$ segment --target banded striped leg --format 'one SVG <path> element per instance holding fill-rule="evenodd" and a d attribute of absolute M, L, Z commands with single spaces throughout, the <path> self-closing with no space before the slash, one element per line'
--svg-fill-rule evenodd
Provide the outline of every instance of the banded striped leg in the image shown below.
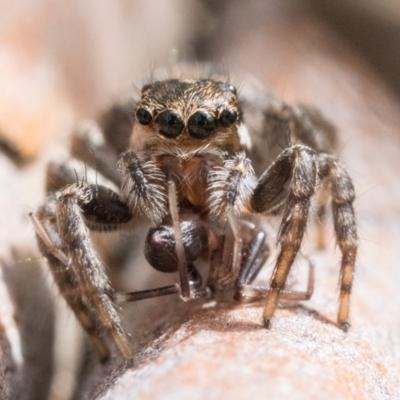
<path fill-rule="evenodd" d="M 105 225 L 114 227 L 127 222 L 132 218 L 128 209 L 114 192 L 102 186 L 81 183 L 68 186 L 62 190 L 58 198 L 54 196 L 44 206 L 39 209 L 39 214 L 31 216 L 39 241 L 40 248 L 44 256 L 48 258 L 50 268 L 63 295 L 88 333 L 93 338 L 103 360 L 107 358 L 108 352 L 104 341 L 101 337 L 101 328 L 110 333 L 114 341 L 124 357 L 128 359 L 132 357 L 132 350 L 112 299 L 112 291 L 102 263 L 99 259 L 91 243 L 87 223 L 93 228 L 103 229 Z"/>
<path fill-rule="evenodd" d="M 352 285 L 357 248 L 357 242 L 356 223 L 352 204 L 355 197 L 354 188 L 350 178 L 342 164 L 335 158 L 329 155 L 330 151 L 337 146 L 337 136 L 335 127 L 316 109 L 302 104 L 292 105 L 277 102 L 273 102 L 265 112 L 265 139 L 269 139 L 271 147 L 276 148 L 287 145 L 293 140 L 300 142 L 313 149 L 318 156 L 319 176 L 321 180 L 325 180 L 320 198 L 321 204 L 318 210 L 318 216 L 320 220 L 318 243 L 320 249 L 324 244 L 325 233 L 322 223 L 325 218 L 325 200 L 330 186 L 332 198 L 332 207 L 337 241 L 343 255 L 341 266 L 340 283 L 341 290 L 338 317 L 338 324 L 342 329 L 347 330 L 349 326 L 349 302 Z M 272 207 L 275 207 L 276 212 L 281 211 L 288 194 L 282 184 L 286 182 L 285 174 L 290 173 L 291 169 L 288 164 L 285 166 L 281 165 L 280 176 L 277 172 L 271 185 L 267 185 L 271 192 L 264 191 L 265 203 L 267 204 L 271 201 L 269 212 L 273 212 Z M 263 147 L 255 146 L 253 151 L 255 158 L 263 159 Z M 280 272 L 276 271 L 275 276 L 280 277 Z M 284 238 L 281 233 L 280 243 Z M 279 281 L 286 280 L 282 276 Z M 278 264 L 284 262 L 281 258 Z M 298 182 L 302 186 L 302 179 Z M 280 196 L 283 201 L 278 201 Z"/>
<path fill-rule="evenodd" d="M 307 223 L 310 205 L 310 199 L 316 188 L 318 176 L 318 166 L 314 151 L 305 146 L 297 145 L 284 150 L 277 159 L 260 178 L 251 199 L 251 207 L 255 212 L 266 213 L 282 209 L 283 204 L 287 204 L 284 213 L 278 240 L 281 247 L 270 285 L 270 290 L 267 296 L 263 317 L 265 328 L 271 328 L 271 321 L 281 293 L 284 289 L 289 272 L 301 245 Z"/>
<path fill-rule="evenodd" d="M 349 320 L 349 314 L 350 296 L 352 287 L 358 241 L 357 236 L 355 214 L 354 215 L 353 203 L 355 199 L 355 191 L 351 180 L 343 165 L 334 157 L 330 155 L 322 153 L 318 158 L 320 169 L 320 175 L 321 179 L 326 179 L 330 184 L 332 199 L 332 208 L 335 231 L 338 244 L 342 253 L 340 280 L 340 299 L 338 315 L 338 324 L 343 330 L 347 331 L 350 325 Z"/>

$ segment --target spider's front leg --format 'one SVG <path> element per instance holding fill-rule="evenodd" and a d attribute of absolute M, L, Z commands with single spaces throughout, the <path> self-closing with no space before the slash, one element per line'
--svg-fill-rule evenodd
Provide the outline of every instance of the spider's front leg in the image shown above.
<path fill-rule="evenodd" d="M 31 216 L 38 238 L 40 250 L 49 262 L 49 266 L 62 294 L 75 313 L 77 317 L 96 345 L 104 362 L 109 356 L 108 349 L 101 334 L 101 328 L 110 334 L 125 358 L 132 358 L 131 348 L 112 299 L 113 290 L 109 284 L 105 269 L 92 244 L 88 229 L 99 230 L 115 228 L 119 225 L 127 223 L 132 217 L 128 208 L 115 192 L 103 186 L 84 183 L 77 183 L 65 187 L 58 196 L 52 196 L 45 205 L 40 208 L 37 214 Z"/>
<path fill-rule="evenodd" d="M 167 184 L 165 175 L 157 163 L 152 160 L 149 152 L 143 151 L 144 152 L 127 151 L 121 157 L 117 165 L 118 169 L 122 175 L 122 182 L 121 187 L 122 197 L 134 213 L 139 217 L 148 222 L 153 226 L 159 226 L 168 213 L 168 197 Z"/>
<path fill-rule="evenodd" d="M 279 298 L 284 288 L 291 267 L 300 248 L 307 223 L 310 206 L 310 198 L 315 192 L 318 180 L 318 164 L 316 156 L 313 150 L 305 146 L 295 145 L 283 151 L 277 159 L 260 178 L 254 191 L 250 202 L 251 208 L 258 213 L 276 213 L 283 210 L 283 217 L 278 240 L 281 247 L 270 285 L 270 290 L 267 296 L 263 317 L 265 327 L 270 328 L 273 315 L 278 303 Z"/>

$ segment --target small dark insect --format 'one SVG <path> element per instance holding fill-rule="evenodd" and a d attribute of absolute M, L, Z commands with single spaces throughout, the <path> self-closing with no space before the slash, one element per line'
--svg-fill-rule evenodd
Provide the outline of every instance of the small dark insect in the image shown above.
<path fill-rule="evenodd" d="M 134 103 L 126 101 L 112 107 L 101 120 L 101 128 L 90 124 L 78 129 L 73 138 L 72 155 L 93 166 L 93 152 L 97 158 L 98 182 L 76 180 L 73 162 L 50 164 L 48 171 L 48 199 L 32 218 L 41 252 L 47 259 L 60 291 L 97 347 L 103 360 L 107 359 L 109 351 L 101 331 L 109 333 L 125 358 L 133 356 L 115 304 L 176 293 L 184 299 L 201 298 L 230 287 L 237 301 L 265 297 L 263 323 L 269 329 L 279 298 L 300 300 L 310 298 L 313 276 L 311 270 L 308 292 L 285 291 L 286 280 L 302 242 L 307 223 L 311 199 L 320 187 L 322 202 L 317 215 L 324 220 L 327 197 L 331 195 L 335 232 L 342 255 L 338 325 L 346 331 L 349 325 L 349 303 L 357 246 L 356 224 L 353 208 L 355 194 L 352 182 L 344 167 L 331 153 L 335 140 L 335 129 L 315 109 L 301 105 L 289 105 L 278 101 L 257 82 L 251 79 L 244 80 L 238 92 L 234 77 L 228 79 L 214 66 L 203 67 L 202 73 L 188 65 L 177 65 L 172 72 L 174 78 L 154 79 L 142 88 L 140 98 Z M 180 284 L 132 293 L 116 293 L 110 285 L 104 267 L 93 246 L 89 231 L 119 229 L 139 219 L 150 224 L 144 251 L 147 260 L 157 271 L 180 273 Z M 256 287 L 252 284 L 270 254 L 262 221 L 265 215 L 283 215 L 278 240 L 280 250 L 269 288 Z M 194 263 L 206 255 L 210 272 L 204 285 Z"/>

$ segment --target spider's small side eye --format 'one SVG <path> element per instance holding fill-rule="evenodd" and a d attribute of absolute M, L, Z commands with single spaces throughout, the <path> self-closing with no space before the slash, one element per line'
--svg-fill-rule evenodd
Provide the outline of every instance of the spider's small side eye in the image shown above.
<path fill-rule="evenodd" d="M 147 83 L 149 84 L 144 84 L 142 87 L 141 92 L 143 93 L 149 89 L 152 85 L 151 83 Z"/>
<path fill-rule="evenodd" d="M 212 115 L 205 111 L 198 111 L 191 116 L 188 121 L 188 127 L 190 136 L 199 139 L 204 139 L 208 137 L 214 133 L 216 126 L 215 121 Z"/>
<path fill-rule="evenodd" d="M 144 108 L 138 108 L 136 112 L 136 117 L 139 123 L 143 125 L 149 125 L 152 119 L 152 115 L 150 111 L 148 109 Z"/>
<path fill-rule="evenodd" d="M 234 86 L 230 84 L 225 83 L 221 83 L 220 86 L 221 89 L 223 90 L 227 90 L 231 92 L 235 95 L 237 95 L 237 91 L 235 87 L 236 86 Z"/>
<path fill-rule="evenodd" d="M 228 109 L 223 110 L 220 116 L 219 120 L 222 126 L 227 127 L 231 126 L 232 125 L 236 122 L 237 118 L 237 113 L 235 110 L 231 109 L 228 108 Z"/>
<path fill-rule="evenodd" d="M 168 138 L 174 138 L 181 134 L 184 127 L 183 121 L 179 114 L 174 111 L 170 110 L 166 110 L 158 115 L 156 120 L 159 133 Z"/>

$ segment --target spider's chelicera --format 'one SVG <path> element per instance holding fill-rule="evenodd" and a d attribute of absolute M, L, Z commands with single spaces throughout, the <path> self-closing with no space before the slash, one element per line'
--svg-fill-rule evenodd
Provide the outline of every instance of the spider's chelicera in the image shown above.
<path fill-rule="evenodd" d="M 263 317 L 264 326 L 269 329 L 279 298 L 306 300 L 311 294 L 313 275 L 311 267 L 307 293 L 284 290 L 286 280 L 302 242 L 308 219 L 311 199 L 318 189 L 322 199 L 317 214 L 323 221 L 328 194 L 332 199 L 331 204 L 337 241 L 342 253 L 338 323 L 341 328 L 348 329 L 349 305 L 357 246 L 356 226 L 353 205 L 355 194 L 352 182 L 344 167 L 331 153 L 335 137 L 334 128 L 315 109 L 301 105 L 289 105 L 278 101 L 258 83 L 252 80 L 242 82 L 240 90 L 217 72 L 208 71 L 205 77 L 191 77 L 184 68 L 177 79 L 156 79 L 142 88 L 141 95 L 134 105 L 129 101 L 113 106 L 102 119 L 99 128 L 94 123 L 81 126 L 73 135 L 72 156 L 85 160 L 89 167 L 95 153 L 98 178 L 96 182 L 76 181 L 73 161 L 49 164 L 47 185 L 48 199 L 32 218 L 42 253 L 47 259 L 60 291 L 97 347 L 103 360 L 107 359 L 109 352 L 103 332 L 109 333 L 125 358 L 132 357 L 131 347 L 114 304 L 177 293 L 184 299 L 201 298 L 230 287 L 236 301 L 265 298 Z M 147 222 L 150 226 L 144 249 L 145 258 L 154 269 L 164 272 L 179 272 L 179 284 L 131 293 L 116 293 L 110 285 L 103 265 L 95 251 L 89 232 L 99 230 L 113 230 L 128 226 L 133 221 Z M 261 215 L 282 215 L 278 239 L 279 253 L 269 288 L 255 287 L 253 282 L 268 258 L 269 252 Z M 197 260 L 205 257 L 208 261 L 208 278 L 204 283 L 196 267 Z"/>

